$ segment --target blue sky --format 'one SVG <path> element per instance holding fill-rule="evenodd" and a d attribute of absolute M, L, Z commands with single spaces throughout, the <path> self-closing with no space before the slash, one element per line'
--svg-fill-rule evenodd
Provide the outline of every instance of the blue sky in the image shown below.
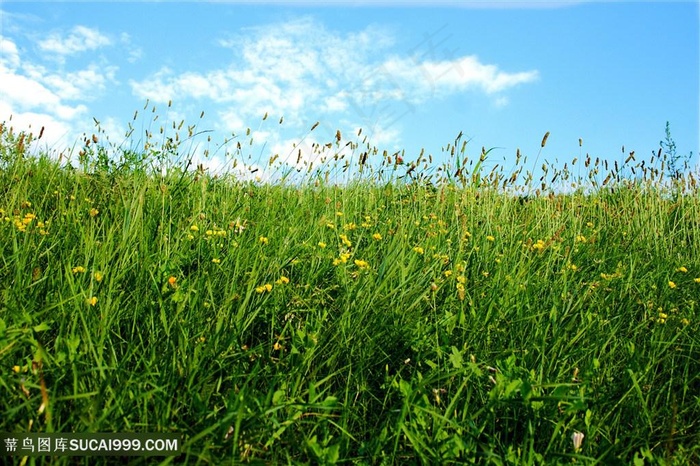
<path fill-rule="evenodd" d="M 15 128 L 46 126 L 42 143 L 57 151 L 73 144 L 82 133 L 94 133 L 93 117 L 100 121 L 113 143 L 122 144 L 129 122 L 137 128 L 130 144 L 139 139 L 145 126 L 156 132 L 161 124 L 182 120 L 208 132 L 191 147 L 198 161 L 215 170 L 230 165 L 224 156 L 231 143 L 216 151 L 227 138 L 247 142 L 246 131 L 250 127 L 255 145 L 243 147 L 251 165 L 261 164 L 277 152 L 282 160 L 302 147 L 305 161 L 314 160 L 312 144 L 333 142 L 338 129 L 346 140 L 356 141 L 359 127 L 372 146 L 391 152 L 405 149 L 406 159 L 415 159 L 422 148 L 439 162 L 445 155 L 441 150 L 461 132 L 468 138 L 467 155 L 477 159 L 482 147 L 493 148 L 488 162 L 513 166 L 517 148 L 534 162 L 544 133 L 551 133 L 539 160 L 563 163 L 586 154 L 608 160 L 625 160 L 621 148 L 646 156 L 657 150 L 668 120 L 679 154 L 693 153 L 696 162 L 699 147 L 699 15 L 697 2 L 413 2 L 383 1 L 376 7 L 360 1 L 310 2 L 75 2 L 5 2 L 0 5 L 0 121 L 11 119 Z M 149 126 L 153 105 L 160 119 Z M 202 149 L 208 146 L 211 154 L 205 159 Z M 309 128 L 319 120 L 319 126 L 309 134 Z"/>

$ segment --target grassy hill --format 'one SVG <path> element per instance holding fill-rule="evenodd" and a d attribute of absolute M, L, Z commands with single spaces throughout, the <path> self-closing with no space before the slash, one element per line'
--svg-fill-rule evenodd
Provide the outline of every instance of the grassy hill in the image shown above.
<path fill-rule="evenodd" d="M 147 154 L 112 163 L 98 145 L 87 143 L 77 169 L 44 154 L 28 154 L 29 136 L 3 128 L 0 140 L 0 432 L 174 432 L 182 435 L 182 455 L 158 460 L 202 464 L 242 463 L 375 464 L 616 464 L 697 464 L 700 460 L 700 203 L 693 175 L 663 184 L 658 173 L 641 165 L 637 179 L 621 179 L 616 171 L 596 188 L 555 192 L 543 186 L 527 196 L 499 188 L 506 179 L 480 176 L 478 169 L 429 182 L 409 177 L 382 182 L 367 175 L 341 186 L 321 181 L 260 183 L 175 166 L 161 174 L 149 169 Z M 410 166 L 384 157 L 383 166 L 408 171 Z M 576 449 L 572 439 L 582 434 L 584 439 Z"/>

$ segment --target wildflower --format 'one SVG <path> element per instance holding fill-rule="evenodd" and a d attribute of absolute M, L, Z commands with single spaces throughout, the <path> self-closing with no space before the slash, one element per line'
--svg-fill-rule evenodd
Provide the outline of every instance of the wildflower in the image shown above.
<path fill-rule="evenodd" d="M 694 282 L 696 283 L 700 283 L 700 277 L 696 278 L 694 278 Z"/>
<path fill-rule="evenodd" d="M 587 241 L 587 239 L 582 235 L 577 235 L 576 238 L 576 242 L 586 243 Z"/>
<path fill-rule="evenodd" d="M 176 286 L 177 278 L 173 276 L 170 276 L 168 279 L 168 284 L 173 288 L 177 287 Z"/>
<path fill-rule="evenodd" d="M 91 208 L 89 212 L 89 215 L 92 217 L 94 217 L 98 215 L 99 214 L 99 210 L 95 208 Z"/>
<path fill-rule="evenodd" d="M 193 241 L 194 237 L 192 234 L 188 234 L 187 237 L 187 239 L 191 241 L 192 239 Z"/>
<path fill-rule="evenodd" d="M 463 275 L 461 275 L 457 277 L 457 282 L 461 284 L 466 284 L 466 277 Z"/>
<path fill-rule="evenodd" d="M 104 276 L 103 272 L 97 271 L 94 273 L 94 278 L 97 282 L 101 282 L 103 280 Z"/>
<path fill-rule="evenodd" d="M 284 284 L 288 284 L 290 280 L 289 279 L 289 278 L 285 276 L 281 276 L 276 282 L 276 284 L 280 285 Z"/>
<path fill-rule="evenodd" d="M 88 304 L 94 307 L 96 304 L 98 300 L 98 298 L 94 296 L 87 300 L 87 302 Z"/>
<path fill-rule="evenodd" d="M 218 264 L 222 261 L 221 260 L 217 258 L 213 258 L 212 261 L 212 263 Z"/>
<path fill-rule="evenodd" d="M 19 365 L 15 365 L 14 367 L 13 365 L 13 370 L 15 373 L 19 373 L 21 369 Z"/>
<path fill-rule="evenodd" d="M 495 237 L 491 235 L 489 235 L 485 238 L 490 242 L 491 242 L 495 241 Z"/>
<path fill-rule="evenodd" d="M 195 224 L 194 223 L 191 227 L 190 225 L 190 230 L 194 232 L 198 232 L 199 231 L 199 227 Z"/>
<path fill-rule="evenodd" d="M 369 263 L 363 260 L 355 260 L 354 262 L 357 267 L 361 269 L 369 269 Z"/>
<path fill-rule="evenodd" d="M 466 294 L 464 285 L 461 283 L 457 283 L 456 287 L 460 301 L 463 301 L 465 298 L 465 294 Z"/>
<path fill-rule="evenodd" d="M 452 274 L 453 273 L 452 270 L 447 270 L 443 272 L 443 273 L 446 278 L 449 278 Z"/>
<path fill-rule="evenodd" d="M 356 229 L 357 227 L 355 223 L 351 222 L 351 223 L 344 225 L 344 229 L 347 231 L 351 231 Z"/>
<path fill-rule="evenodd" d="M 689 325 L 690 323 L 689 319 L 685 318 L 683 318 L 682 320 L 681 318 L 681 323 L 685 326 Z"/>
<path fill-rule="evenodd" d="M 276 351 L 278 351 L 282 349 L 282 345 L 280 345 L 279 341 L 276 341 L 273 346 L 273 349 Z"/>
<path fill-rule="evenodd" d="M 75 274 L 79 273 L 83 273 L 87 270 L 85 268 L 81 266 L 77 266 L 77 267 L 72 268 L 72 273 Z"/>
<path fill-rule="evenodd" d="M 682 266 L 678 268 L 675 270 L 678 272 L 684 273 L 688 273 L 686 272 L 688 271 L 686 267 Z"/>
<path fill-rule="evenodd" d="M 532 245 L 532 249 L 535 250 L 540 251 L 544 250 L 545 246 L 545 242 L 541 239 L 536 241 L 536 243 Z"/>
<path fill-rule="evenodd" d="M 339 235 L 339 236 L 342 242 L 346 247 L 350 248 L 352 245 L 352 244 L 349 240 L 346 235 L 343 234 Z"/>
<path fill-rule="evenodd" d="M 327 222 L 326 227 L 330 229 L 335 229 L 335 225 L 332 223 L 328 223 Z"/>
<path fill-rule="evenodd" d="M 261 236 L 259 239 L 259 241 L 260 243 L 265 245 L 269 244 L 269 239 L 267 237 Z"/>
<path fill-rule="evenodd" d="M 424 249 L 421 247 L 417 246 L 413 248 L 414 249 L 412 250 L 421 255 L 424 254 Z"/>
<path fill-rule="evenodd" d="M 586 226 L 589 228 L 593 228 L 594 226 L 595 225 L 591 222 L 587 222 Z"/>
<path fill-rule="evenodd" d="M 673 281 L 670 281 L 669 280 L 668 285 L 671 289 L 675 289 L 677 286 Z"/>
<path fill-rule="evenodd" d="M 575 451 L 579 451 L 581 448 L 582 443 L 585 436 L 583 433 L 577 431 L 573 433 L 571 437 Z"/>
<path fill-rule="evenodd" d="M 338 212 L 340 211 L 336 212 L 336 216 L 338 217 L 342 217 L 344 215 L 343 212 Z"/>
<path fill-rule="evenodd" d="M 28 208 L 32 206 L 32 203 L 29 201 L 23 201 L 20 206 L 23 209 Z"/>
<path fill-rule="evenodd" d="M 382 235 L 379 233 L 374 233 L 372 236 L 373 239 L 379 241 L 382 239 Z"/>
<path fill-rule="evenodd" d="M 351 256 L 351 254 L 347 253 L 341 253 L 339 257 L 340 258 L 334 259 L 333 264 L 334 265 L 336 266 L 342 263 L 347 263 L 347 261 Z"/>
<path fill-rule="evenodd" d="M 270 292 L 272 289 L 272 285 L 268 283 L 264 285 L 256 287 L 255 290 L 257 293 L 261 293 Z"/>
<path fill-rule="evenodd" d="M 320 249 L 324 249 L 327 245 L 326 243 L 322 242 L 318 242 L 318 244 L 317 244 Z"/>

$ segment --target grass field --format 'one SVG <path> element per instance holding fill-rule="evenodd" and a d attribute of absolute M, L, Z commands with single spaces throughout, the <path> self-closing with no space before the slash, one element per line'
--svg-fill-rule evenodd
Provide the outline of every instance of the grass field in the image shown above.
<path fill-rule="evenodd" d="M 487 151 L 467 166 L 462 145 L 441 178 L 425 178 L 421 164 L 385 156 L 373 169 L 360 153 L 344 162 L 367 170 L 353 182 L 335 185 L 316 175 L 307 181 L 260 183 L 171 166 L 162 172 L 149 165 L 164 149 L 155 144 L 141 156 L 125 152 L 108 158 L 97 137 L 87 138 L 76 169 L 49 156 L 29 153 L 30 137 L 3 126 L 0 146 L 0 432 L 174 432 L 182 435 L 182 455 L 155 459 L 166 463 L 361 464 L 700 464 L 700 199 L 692 173 L 664 183 L 659 168 L 629 161 L 634 176 L 583 158 L 574 166 L 597 184 L 556 192 L 538 183 L 526 191 L 508 190 L 509 174 L 481 174 Z M 29 458 L 26 464 L 119 462 L 120 458 L 61 458 Z M 556 173 L 570 181 L 574 165 Z M 134 463 L 154 463 L 154 458 L 131 457 Z"/>

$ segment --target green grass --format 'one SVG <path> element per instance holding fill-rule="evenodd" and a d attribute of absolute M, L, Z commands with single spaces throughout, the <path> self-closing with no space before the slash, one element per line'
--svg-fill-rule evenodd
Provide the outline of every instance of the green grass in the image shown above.
<path fill-rule="evenodd" d="M 700 462 L 700 201 L 693 176 L 665 185 L 652 169 L 641 178 L 560 193 L 542 187 L 525 198 L 497 188 L 508 176 L 481 174 L 485 152 L 471 174 L 445 168 L 443 181 L 397 176 L 410 168 L 387 159 L 355 182 L 336 186 L 312 176 L 308 182 L 253 183 L 172 166 L 163 177 L 149 169 L 148 158 L 122 153 L 122 165 L 107 160 L 103 149 L 85 145 L 81 169 L 71 169 L 47 156 L 26 154 L 29 139 L 2 129 L 0 150 L 0 432 L 173 432 L 183 435 L 182 455 L 163 462 L 302 464 L 689 464 Z M 573 433 L 585 434 L 580 450 L 573 450 Z M 29 464 L 54 462 L 44 457 L 29 459 Z"/>

